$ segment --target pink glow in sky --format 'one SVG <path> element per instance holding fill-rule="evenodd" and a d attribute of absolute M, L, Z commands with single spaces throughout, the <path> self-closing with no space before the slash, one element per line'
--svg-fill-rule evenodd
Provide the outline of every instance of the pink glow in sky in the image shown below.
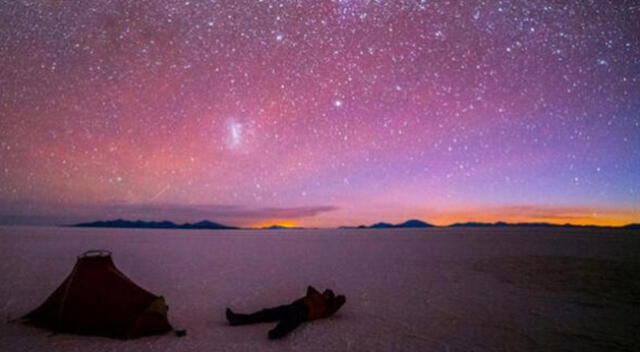
<path fill-rule="evenodd" d="M 615 224 L 640 221 L 640 6 L 634 1 L 487 1 L 349 0 L 109 1 L 105 0 L 55 1 L 1 0 L 0 5 L 0 223 L 58 223 L 119 217 L 182 221 L 208 219 L 234 225 L 253 225 L 279 222 L 307 226 L 335 226 L 418 218 L 438 224 L 460 221 L 538 221 Z"/>

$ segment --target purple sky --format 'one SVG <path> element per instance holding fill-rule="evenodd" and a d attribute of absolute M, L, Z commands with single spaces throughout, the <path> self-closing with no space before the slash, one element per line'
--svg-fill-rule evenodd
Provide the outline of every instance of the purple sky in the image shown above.
<path fill-rule="evenodd" d="M 640 222 L 640 4 L 636 1 L 505 0 L 501 1 L 337 0 L 122 1 L 98 0 L 68 1 L 0 0 L 0 224 L 53 224 L 116 217 L 182 221 L 206 219 L 237 225 L 285 224 L 324 227 L 418 218 L 441 225 L 458 221 L 542 221 L 605 224 Z"/>

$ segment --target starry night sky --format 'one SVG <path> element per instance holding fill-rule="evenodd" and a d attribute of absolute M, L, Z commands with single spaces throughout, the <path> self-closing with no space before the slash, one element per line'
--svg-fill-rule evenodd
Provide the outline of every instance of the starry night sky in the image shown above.
<path fill-rule="evenodd" d="M 526 0 L 479 1 L 361 0 L 168 0 L 146 1 L 102 0 L 0 0 L 0 223 L 57 223 L 118 217 L 182 221 L 208 219 L 234 225 L 255 226 L 274 223 L 325 227 L 419 218 L 439 225 L 459 221 L 541 221 L 623 225 L 640 219 L 640 1 Z"/>

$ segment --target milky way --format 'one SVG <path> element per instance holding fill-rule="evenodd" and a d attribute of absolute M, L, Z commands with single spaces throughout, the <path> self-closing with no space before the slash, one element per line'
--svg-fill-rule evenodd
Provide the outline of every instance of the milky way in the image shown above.
<path fill-rule="evenodd" d="M 610 224 L 640 221 L 640 1 L 565 1 L 553 0 L 453 1 L 313 0 L 129 1 L 1 0 L 0 5 L 0 215 L 5 223 L 42 223 L 118 215 L 151 219 L 194 220 L 204 218 L 244 225 L 283 223 L 309 226 L 334 226 L 418 218 L 438 224 L 469 220 L 541 221 Z"/>

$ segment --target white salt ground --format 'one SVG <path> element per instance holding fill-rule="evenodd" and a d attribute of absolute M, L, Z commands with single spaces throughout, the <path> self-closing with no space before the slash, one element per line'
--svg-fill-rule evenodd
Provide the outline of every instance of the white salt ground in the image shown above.
<path fill-rule="evenodd" d="M 199 231 L 58 228 L 50 227 L 0 227 L 0 351 L 375 351 L 522 351 L 526 350 L 621 351 L 639 350 L 640 260 L 640 232 L 614 230 L 554 229 L 466 229 Z M 71 335 L 51 335 L 48 331 L 6 321 L 24 314 L 40 305 L 71 271 L 77 255 L 89 249 L 111 249 L 116 266 L 139 285 L 167 299 L 170 321 L 176 328 L 188 330 L 187 336 L 180 339 L 170 334 L 126 341 Z M 347 297 L 347 303 L 334 317 L 305 324 L 282 341 L 269 341 L 266 334 L 273 324 L 228 327 L 224 318 L 225 306 L 241 313 L 286 303 L 301 296 L 310 283 L 319 289 L 330 288 Z"/>

